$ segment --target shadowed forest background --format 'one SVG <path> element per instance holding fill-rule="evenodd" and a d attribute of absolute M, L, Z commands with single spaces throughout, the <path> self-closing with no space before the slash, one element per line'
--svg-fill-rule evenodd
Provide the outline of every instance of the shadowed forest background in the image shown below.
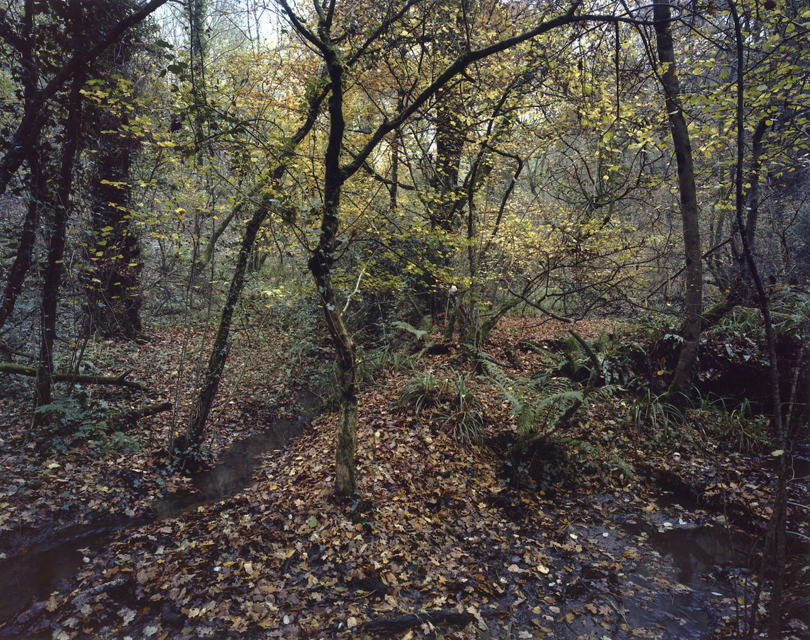
<path fill-rule="evenodd" d="M 87 637 L 804 638 L 810 631 L 809 551 L 810 240 L 810 5 L 802 0 L 574 1 L 431 0 L 5 0 L 0 5 L 0 596 L 0 637 Z"/>

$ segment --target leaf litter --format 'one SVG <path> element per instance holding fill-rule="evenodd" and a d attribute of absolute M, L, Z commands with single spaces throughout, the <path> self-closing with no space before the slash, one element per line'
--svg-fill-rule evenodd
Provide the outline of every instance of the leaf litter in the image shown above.
<path fill-rule="evenodd" d="M 120 531 L 103 550 L 91 553 L 71 581 L 6 624 L 5 632 L 66 639 L 90 637 L 171 638 L 223 637 L 256 638 L 422 637 L 471 638 L 512 630 L 516 638 L 666 638 L 690 623 L 674 614 L 661 617 L 662 602 L 692 591 L 671 559 L 651 542 L 669 530 L 693 531 L 713 522 L 731 528 L 724 515 L 666 500 L 651 479 L 656 474 L 699 475 L 707 493 L 728 487 L 748 503 L 748 514 L 762 524 L 768 520 L 765 479 L 746 482 L 744 459 L 727 455 L 726 463 L 654 450 L 626 437 L 621 454 L 638 473 L 633 478 L 606 464 L 595 464 L 580 451 L 566 452 L 566 476 L 552 488 L 508 485 L 504 474 L 503 443 L 514 440 L 515 421 L 497 388 L 483 380 L 472 383 L 488 417 L 483 439 L 460 441 L 450 425 L 399 401 L 408 375 L 386 370 L 361 396 L 357 454 L 360 496 L 340 501 L 331 494 L 337 417 L 326 413 L 287 449 L 265 454 L 250 486 L 231 498 L 195 508 L 179 517 Z M 182 477 L 155 475 L 154 448 L 133 455 L 92 461 L 66 455 L 26 467 L 15 480 L 40 478 L 40 486 L 25 495 L 49 504 L 14 505 L 5 526 L 36 519 L 60 504 L 54 487 L 70 483 L 64 501 L 76 501 L 82 513 L 98 513 L 98 500 L 112 511 L 135 513 L 156 496 L 184 486 Z M 731 568 L 712 567 L 699 577 L 706 585 L 698 595 L 705 609 L 716 613 L 700 622 L 711 626 L 708 637 L 731 635 L 734 610 L 751 581 Z M 242 420 L 229 420 L 267 391 L 259 386 L 230 392 L 225 379 L 213 441 L 215 454 L 245 428 Z M 567 435 L 612 443 L 626 430 L 618 405 L 607 403 L 567 428 Z M 529 335 L 538 342 L 559 339 L 560 326 L 509 320 L 498 328 L 492 342 L 501 348 Z M 426 355 L 425 367 L 464 367 L 458 354 Z M 124 471 L 140 473 L 142 492 L 134 500 L 132 486 L 116 480 Z M 524 353 L 522 366 L 530 368 L 537 354 Z M 595 323 L 578 328 L 592 335 L 602 327 Z"/>

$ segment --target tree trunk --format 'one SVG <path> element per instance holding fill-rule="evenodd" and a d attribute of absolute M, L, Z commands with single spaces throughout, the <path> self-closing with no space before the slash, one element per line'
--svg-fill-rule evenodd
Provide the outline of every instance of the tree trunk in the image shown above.
<path fill-rule="evenodd" d="M 235 216 L 256 197 L 261 198 L 245 228 L 237 261 L 231 281 L 227 298 L 223 308 L 214 344 L 212 349 L 204 379 L 190 414 L 187 429 L 175 445 L 175 449 L 183 452 L 191 446 L 200 444 L 204 436 L 205 426 L 218 391 L 219 384 L 227 359 L 229 348 L 229 335 L 234 312 L 240 298 L 254 245 L 260 228 L 271 211 L 273 195 L 264 192 L 268 186 L 279 182 L 286 172 L 286 163 L 293 155 L 297 146 L 313 127 L 321 104 L 326 94 L 323 90 L 312 95 L 305 120 L 282 150 L 276 166 L 268 182 L 263 182 L 244 200 L 235 207 Z"/>
<path fill-rule="evenodd" d="M 45 189 L 44 174 L 41 165 L 38 149 L 34 145 L 29 152 L 28 165 L 30 170 L 28 189 L 28 207 L 14 261 L 8 272 L 6 283 L 0 307 L 0 329 L 14 312 L 17 299 L 22 290 L 25 278 L 31 266 L 37 230 L 39 223 L 41 204 Z"/>
<path fill-rule="evenodd" d="M 670 6 L 660 0 L 655 0 L 654 8 L 657 54 L 662 70 L 661 81 L 665 95 L 665 106 L 668 114 L 677 164 L 681 214 L 684 244 L 685 268 L 685 305 L 682 330 L 683 342 L 674 377 L 667 393 L 668 401 L 676 405 L 683 405 L 686 400 L 697 358 L 699 341 L 702 325 L 702 279 L 701 242 L 699 226 L 699 218 L 691 144 L 686 121 L 681 107 L 679 82 L 676 72 L 674 49 L 670 28 L 671 23 Z"/>
<path fill-rule="evenodd" d="M 31 266 L 36 234 L 39 223 L 41 203 L 45 190 L 45 182 L 38 145 L 32 141 L 28 147 L 27 161 L 29 170 L 28 189 L 28 209 L 23 225 L 15 258 L 7 275 L 7 280 L 0 307 L 0 328 L 2 328 L 13 312 L 18 297 L 21 292 L 25 278 Z M 23 21 L 22 37 L 20 41 L 21 79 L 25 104 L 29 105 L 36 93 L 39 74 L 34 56 L 35 30 L 35 10 L 33 0 L 26 0 Z"/>
<path fill-rule="evenodd" d="M 765 329 L 774 415 L 773 420 L 773 443 L 779 453 L 777 457 L 777 475 L 774 483 L 772 523 L 766 538 L 766 545 L 761 564 L 757 597 L 768 565 L 773 571 L 774 577 L 769 610 L 768 640 L 777 640 L 781 635 L 782 599 L 785 587 L 787 506 L 788 448 L 787 432 L 782 412 L 778 355 L 769 298 L 759 271 L 754 248 L 754 228 L 757 220 L 758 176 L 761 165 L 761 143 L 765 130 L 764 121 L 755 130 L 752 169 L 754 180 L 750 183 L 748 197 L 749 209 L 746 221 L 744 213 L 746 201 L 743 180 L 745 141 L 744 111 L 745 107 L 744 82 L 744 41 L 740 19 L 734 0 L 727 1 L 734 26 L 737 61 L 736 94 L 736 125 L 735 212 L 746 264 L 755 287 Z M 753 620 L 758 608 L 756 600 L 751 608 L 752 614 L 751 635 L 753 632 Z M 772 556 L 767 555 L 772 551 L 766 546 L 773 543 Z"/>
<path fill-rule="evenodd" d="M 177 441 L 175 449 L 186 452 L 190 447 L 201 444 L 204 434 L 204 429 L 216 396 L 229 351 L 229 334 L 233 316 L 242 291 L 250 257 L 259 229 L 269 213 L 271 204 L 264 199 L 257 207 L 246 227 L 243 236 L 240 250 L 226 301 L 223 310 L 205 376 L 200 390 L 190 414 L 188 426 L 183 437 Z"/>
<path fill-rule="evenodd" d="M 91 330 L 109 338 L 133 339 L 140 335 L 142 328 L 140 313 L 141 302 L 140 285 L 141 269 L 139 239 L 131 223 L 131 217 L 127 212 L 131 190 L 129 182 L 132 152 L 138 143 L 123 133 L 120 119 L 110 113 L 101 113 L 98 119 L 102 130 L 96 156 L 95 173 L 90 189 L 92 200 L 92 225 L 96 244 L 88 257 L 89 268 L 85 278 L 86 312 Z"/>
<path fill-rule="evenodd" d="M 440 314 L 448 310 L 447 301 L 448 276 L 453 264 L 453 246 L 461 226 L 460 212 L 466 196 L 459 188 L 459 176 L 466 131 L 459 123 L 458 116 L 463 110 L 463 96 L 458 80 L 441 88 L 436 94 L 436 103 L 434 120 L 436 149 L 433 171 L 428 180 L 430 190 L 427 203 L 430 226 L 435 235 L 432 241 L 435 246 L 428 248 L 428 257 L 434 265 L 433 273 L 425 273 L 425 287 L 427 291 L 429 312 L 434 319 Z M 456 36 L 450 35 L 436 41 L 436 52 L 452 57 L 460 54 L 462 45 Z M 452 15 L 453 9 L 448 5 L 443 12 L 445 20 L 456 25 L 456 33 L 463 32 L 463 27 L 456 16 Z M 462 305 L 464 293 L 452 299 L 455 305 Z"/>
<path fill-rule="evenodd" d="M 64 142 L 50 229 L 50 237 L 43 279 L 41 310 L 41 329 L 40 344 L 35 391 L 35 407 L 39 407 L 52 403 L 53 349 L 56 333 L 56 325 L 67 225 L 70 209 L 70 197 L 73 181 L 73 172 L 79 145 L 82 110 L 82 97 L 81 93 L 84 83 L 84 73 L 77 73 L 74 77 L 69 94 L 67 119 L 65 123 Z M 34 426 L 38 425 L 45 417 L 40 413 L 34 413 Z"/>
<path fill-rule="evenodd" d="M 357 489 L 355 461 L 358 421 L 358 403 L 356 377 L 357 371 L 356 349 L 353 340 L 344 322 L 331 280 L 331 267 L 326 265 L 320 256 L 325 255 L 317 251 L 308 263 L 317 285 L 325 318 L 335 347 L 338 368 L 340 393 L 340 419 L 335 458 L 335 494 L 345 496 L 353 494 Z M 332 215 L 324 212 L 324 220 Z"/>
<path fill-rule="evenodd" d="M 319 32 L 324 46 L 322 50 L 327 68 L 331 91 L 328 104 L 329 117 L 329 135 L 324 164 L 324 203 L 319 242 L 308 264 L 316 284 L 325 318 L 336 352 L 341 396 L 339 429 L 335 460 L 335 493 L 346 497 L 357 490 L 355 463 L 358 419 L 358 403 L 356 381 L 356 353 L 353 340 L 343 320 L 342 313 L 336 297 L 331 277 L 339 228 L 339 213 L 341 193 L 346 177 L 340 166 L 340 159 L 345 129 L 343 109 L 343 65 L 330 40 L 327 21 L 321 16 Z"/>
<path fill-rule="evenodd" d="M 121 386 L 134 389 L 140 391 L 146 391 L 147 389 L 141 385 L 126 379 L 127 373 L 117 376 L 110 376 L 77 374 L 74 372 L 65 373 L 61 372 L 51 372 L 50 377 L 54 382 L 69 382 L 77 384 L 95 384 Z M 8 363 L 0 362 L 0 373 L 30 377 L 37 377 L 38 373 L 38 369 L 15 363 Z"/>

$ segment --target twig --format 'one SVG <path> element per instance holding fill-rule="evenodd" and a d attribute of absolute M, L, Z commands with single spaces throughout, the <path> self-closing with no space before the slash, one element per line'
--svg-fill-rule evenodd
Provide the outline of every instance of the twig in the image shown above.
<path fill-rule="evenodd" d="M 363 267 L 358 275 L 355 287 L 354 287 L 353 291 L 348 294 L 345 304 L 342 310 L 343 314 L 347 311 L 352 297 L 359 289 L 360 284 L 361 280 L 367 269 L 370 263 L 377 251 L 376 247 L 374 251 L 369 259 Z"/>
<path fill-rule="evenodd" d="M 456 611 L 442 611 L 444 610 L 405 615 L 397 618 L 384 618 L 368 622 L 363 627 L 364 631 L 372 633 L 400 633 L 422 624 L 429 623 L 436 626 L 456 626 L 463 627 L 475 621 L 475 617 L 469 613 L 460 613 Z"/>

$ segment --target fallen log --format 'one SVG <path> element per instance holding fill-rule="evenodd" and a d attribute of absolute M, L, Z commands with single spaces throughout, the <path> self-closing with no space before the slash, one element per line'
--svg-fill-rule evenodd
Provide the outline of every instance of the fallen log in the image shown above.
<path fill-rule="evenodd" d="M 70 382 L 80 384 L 96 384 L 121 386 L 134 389 L 141 391 L 146 391 L 146 388 L 135 382 L 125 379 L 129 372 L 123 374 L 119 376 L 110 376 L 75 374 L 70 374 L 54 372 L 51 378 L 56 382 Z M 36 377 L 37 373 L 36 368 L 14 363 L 0 362 L 0 373 L 4 373 L 14 375 L 20 375 L 30 377 Z"/>
<path fill-rule="evenodd" d="M 162 412 L 171 411 L 173 407 L 172 403 L 167 401 L 158 404 L 148 405 L 138 409 L 133 409 L 125 413 L 125 417 L 129 420 L 136 421 L 143 418 L 152 416 Z"/>
<path fill-rule="evenodd" d="M 460 613 L 456 611 L 439 610 L 441 611 L 422 612 L 418 614 L 410 614 L 394 618 L 383 618 L 368 622 L 363 625 L 363 631 L 371 633 L 400 633 L 423 624 L 429 623 L 435 626 L 452 626 L 463 627 L 475 621 L 475 617 L 469 613 Z"/>
<path fill-rule="evenodd" d="M 138 408 L 131 408 L 115 415 L 112 422 L 122 429 L 135 426 L 139 420 L 156 415 L 160 413 L 173 410 L 173 406 L 171 402 L 164 402 L 156 404 L 148 405 Z"/>

